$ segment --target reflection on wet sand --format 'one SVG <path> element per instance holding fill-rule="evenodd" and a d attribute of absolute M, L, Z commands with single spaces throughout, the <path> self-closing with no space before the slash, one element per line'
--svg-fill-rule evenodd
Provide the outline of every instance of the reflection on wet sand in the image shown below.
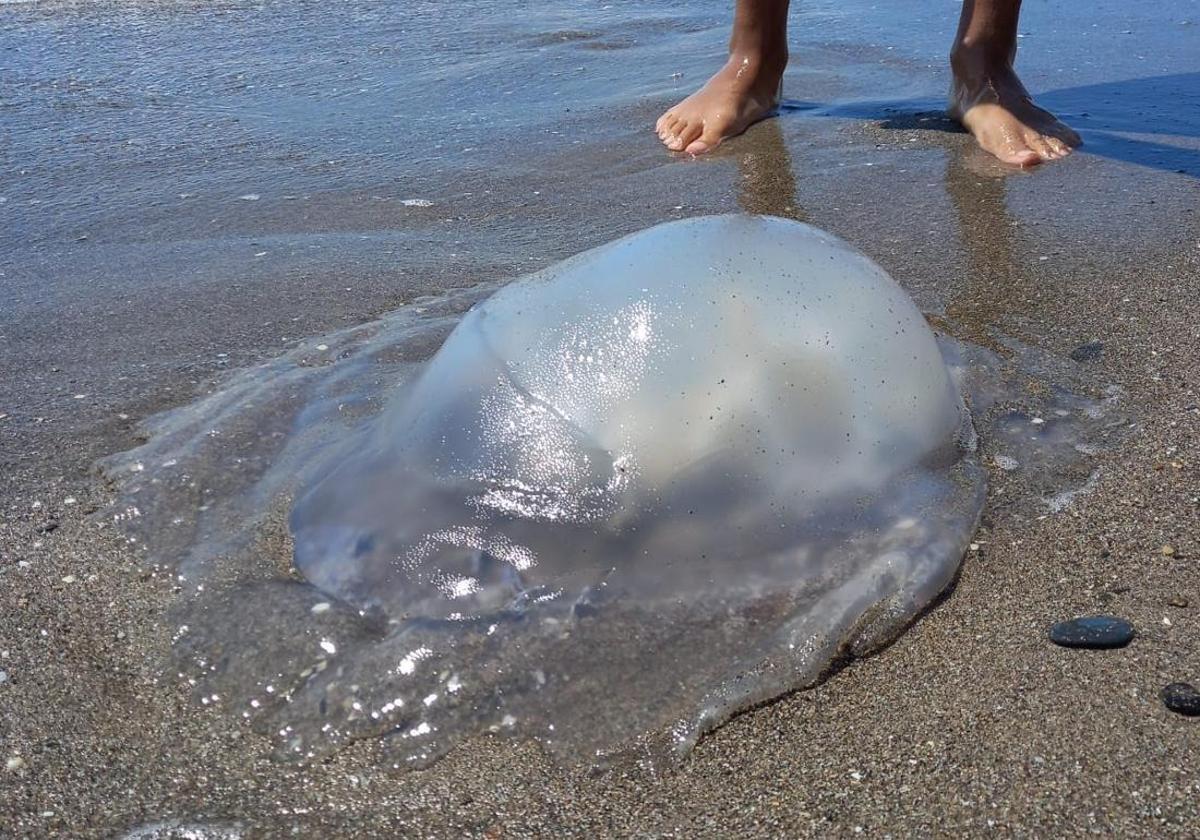
<path fill-rule="evenodd" d="M 1008 211 L 1006 199 L 1007 179 L 990 160 L 982 160 L 983 154 L 972 146 L 946 156 L 945 187 L 957 218 L 960 246 L 964 256 L 966 271 L 961 283 L 955 285 L 954 296 L 947 302 L 946 316 L 971 340 L 984 345 L 991 344 L 990 329 L 1004 322 L 1035 296 L 1034 283 L 1018 267 L 1015 239 L 1016 222 Z"/>
<path fill-rule="evenodd" d="M 739 208 L 748 213 L 778 216 L 804 222 L 808 222 L 808 213 L 799 205 L 796 195 L 797 188 L 790 154 L 787 149 L 779 119 L 772 119 L 758 124 L 745 135 L 743 146 L 748 148 L 738 158 L 739 184 L 737 197 Z"/>

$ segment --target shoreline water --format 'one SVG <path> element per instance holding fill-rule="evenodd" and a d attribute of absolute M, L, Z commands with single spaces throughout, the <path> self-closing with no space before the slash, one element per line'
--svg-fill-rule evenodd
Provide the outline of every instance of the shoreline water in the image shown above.
<path fill-rule="evenodd" d="M 673 160 L 648 130 L 658 112 L 699 80 L 722 48 L 725 6 L 663 3 L 630 18 L 579 3 L 549 19 L 495 12 L 418 31 L 442 51 L 458 26 L 478 70 L 429 65 L 430 96 L 404 109 L 406 64 L 393 65 L 407 22 L 365 6 L 331 14 L 230 5 L 51 4 L 5 7 L 0 80 L 2 195 L 0 433 L 0 751 L 0 834 L 106 836 L 162 820 L 238 827 L 243 835 L 632 835 L 871 835 L 1000 831 L 1046 835 L 1188 833 L 1200 785 L 1190 768 L 1200 729 L 1161 707 L 1160 686 L 1200 676 L 1200 599 L 1191 566 L 1197 544 L 1197 279 L 1200 275 L 1200 114 L 1186 48 L 1194 6 L 1099 4 L 1089 14 L 1027 3 L 1021 61 L 1031 87 L 1081 127 L 1087 145 L 1072 159 L 1029 174 L 997 171 L 937 115 L 947 15 L 914 3 L 861 24 L 865 6 L 800 8 L 786 92 L 797 104 L 706 161 Z M 562 773 L 532 746 L 484 737 L 418 774 L 392 774 L 368 741 L 304 771 L 269 761 L 267 744 L 193 705 L 186 692 L 157 676 L 173 628 L 165 617 L 183 582 L 141 567 L 123 540 L 89 514 L 109 499 L 91 464 L 136 444 L 139 419 L 202 395 L 231 370 L 271 358 L 313 336 L 368 320 L 420 295 L 511 277 L 656 221 L 739 208 L 803 219 L 848 239 L 891 272 L 934 319 L 946 318 L 982 344 L 999 332 L 1061 357 L 1094 340 L 1104 345 L 1094 364 L 1143 411 L 1141 430 L 1105 461 L 1093 490 L 1058 515 L 1025 516 L 1008 500 L 1024 492 L 1019 476 L 996 472 L 982 527 L 952 595 L 879 656 L 854 664 L 823 685 L 742 716 L 701 743 L 683 769 L 668 778 L 622 773 L 596 779 Z M 1140 637 L 1125 651 L 1069 652 L 1048 647 L 1044 630 L 1053 620 L 1088 612 L 1119 612 L 1137 625 Z M 491 81 L 504 55 L 532 79 L 509 95 Z M 263 552 L 282 552 L 283 528 L 264 528 Z M 157 46 L 122 71 L 118 59 L 141 42 Z M 406 138 L 404 113 L 428 130 Z M 438 150 L 439 131 L 462 141 Z"/>

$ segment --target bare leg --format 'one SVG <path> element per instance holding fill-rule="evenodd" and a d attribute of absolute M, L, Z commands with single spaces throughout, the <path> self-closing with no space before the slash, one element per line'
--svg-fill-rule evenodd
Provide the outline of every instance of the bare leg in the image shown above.
<path fill-rule="evenodd" d="M 782 77 L 787 61 L 786 23 L 789 0 L 737 0 L 729 60 L 701 89 L 666 112 L 655 125 L 658 136 L 669 149 L 699 155 L 714 148 L 726 139 L 741 133 L 750 125 L 772 114 L 778 104 Z"/>
<path fill-rule="evenodd" d="M 953 79 L 949 100 L 949 113 L 973 135 L 981 147 L 1005 163 L 1028 166 L 1065 156 L 1082 141 L 1075 132 L 1048 112 L 1035 105 L 1013 69 L 1017 46 L 1017 34 L 1020 0 L 964 0 L 957 36 L 951 52 Z"/>

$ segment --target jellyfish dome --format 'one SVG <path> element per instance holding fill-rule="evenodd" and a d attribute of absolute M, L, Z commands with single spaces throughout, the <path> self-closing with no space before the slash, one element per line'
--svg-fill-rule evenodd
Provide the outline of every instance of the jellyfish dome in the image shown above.
<path fill-rule="evenodd" d="M 507 285 L 468 313 L 414 380 L 402 386 L 363 440 L 338 456 L 300 496 L 291 516 L 296 567 L 310 583 L 355 608 L 388 617 L 387 652 L 345 661 L 305 689 L 317 698 L 354 688 L 361 715 L 423 756 L 437 755 L 466 734 L 497 727 L 528 732 L 565 751 L 592 756 L 657 731 L 680 753 L 736 711 L 814 682 L 845 654 L 865 653 L 891 639 L 951 582 L 978 517 L 984 491 L 968 415 L 932 332 L 907 294 L 876 264 L 838 239 L 811 226 L 776 218 L 729 215 L 675 221 L 617 240 Z M 330 729 L 353 728 L 354 712 L 339 712 Z"/>

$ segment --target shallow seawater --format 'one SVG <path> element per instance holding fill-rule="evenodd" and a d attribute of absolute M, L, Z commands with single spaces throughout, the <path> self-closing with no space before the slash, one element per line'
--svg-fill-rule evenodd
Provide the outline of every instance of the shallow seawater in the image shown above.
<path fill-rule="evenodd" d="M 1121 428 L 1118 393 L 1086 381 L 1086 368 L 1008 342 L 1000 354 L 933 333 L 905 293 L 881 269 L 837 239 L 802 224 L 762 216 L 692 218 L 643 231 L 503 287 L 478 288 L 399 310 L 385 319 L 322 338 L 267 365 L 237 374 L 207 398 L 149 422 L 147 445 L 105 463 L 122 496 L 111 515 L 154 561 L 171 566 L 182 587 L 170 671 L 195 685 L 201 703 L 230 711 L 276 737 L 281 757 L 312 759 L 361 738 L 383 738 L 400 766 L 426 765 L 465 738 L 491 731 L 533 738 L 564 759 L 596 764 L 623 754 L 673 762 L 734 713 L 819 681 L 845 660 L 885 646 L 952 584 L 985 502 L 984 461 L 1025 479 L 1023 505 L 1046 516 L 1063 509 L 1090 484 L 1095 460 Z"/>

